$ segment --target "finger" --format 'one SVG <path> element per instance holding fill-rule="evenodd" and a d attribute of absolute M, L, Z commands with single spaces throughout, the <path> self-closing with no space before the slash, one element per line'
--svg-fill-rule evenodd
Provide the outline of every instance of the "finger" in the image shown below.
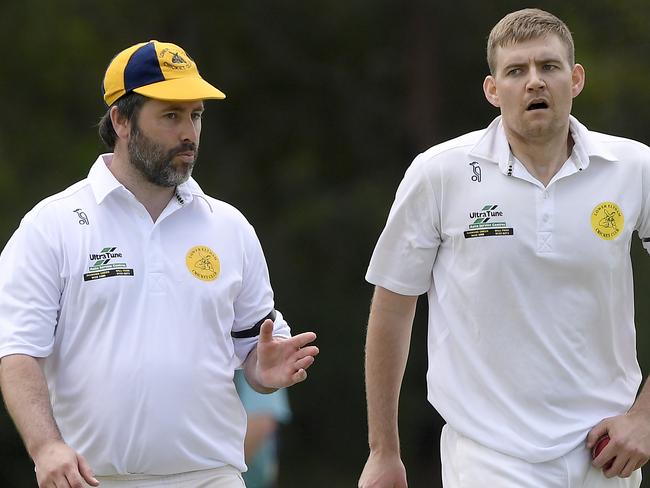
<path fill-rule="evenodd" d="M 620 475 L 628 460 L 628 458 L 623 456 L 619 454 L 614 460 L 612 466 L 608 469 L 603 469 L 604 475 L 608 478 L 612 478 Z"/>
<path fill-rule="evenodd" d="M 595 426 L 589 433 L 587 437 L 587 441 L 586 445 L 588 449 L 592 449 L 593 447 L 600 438 L 608 433 L 608 425 L 606 419 Z"/>
<path fill-rule="evenodd" d="M 315 346 L 309 346 L 301 348 L 294 353 L 293 358 L 294 360 L 298 360 L 303 358 L 307 356 L 315 356 L 319 354 L 319 348 Z"/>
<path fill-rule="evenodd" d="M 80 474 L 87 483 L 92 486 L 99 486 L 99 481 L 94 477 L 94 473 L 90 466 L 83 456 L 78 454 L 77 457 L 79 469 Z"/>
<path fill-rule="evenodd" d="M 307 332 L 296 335 L 290 338 L 291 344 L 298 348 L 301 348 L 314 341 L 317 337 L 314 332 Z"/>
<path fill-rule="evenodd" d="M 65 479 L 65 483 L 61 486 L 66 488 L 70 487 L 71 488 L 84 488 L 84 483 L 82 479 L 77 470 L 74 471 L 78 472 L 71 473 L 66 474 Z M 61 488 L 59 484 L 57 484 L 57 488 Z"/>
<path fill-rule="evenodd" d="M 630 459 L 626 464 L 622 470 L 619 476 L 622 478 L 626 478 L 630 477 L 633 472 L 635 471 L 637 463 L 637 459 Z"/>
<path fill-rule="evenodd" d="M 604 468 L 616 455 L 614 446 L 610 443 L 602 449 L 602 450 L 598 455 L 593 461 L 592 463 L 594 467 L 608 471 Z M 608 469 L 610 469 L 614 466 L 612 466 Z"/>
<path fill-rule="evenodd" d="M 261 343 L 268 343 L 272 341 L 273 327 L 273 320 L 268 319 L 263 322 L 260 330 L 259 341 Z"/>
<path fill-rule="evenodd" d="M 635 471 L 642 468 L 648 461 L 647 457 L 637 462 L 634 469 Z"/>
<path fill-rule="evenodd" d="M 295 366 L 296 368 L 305 370 L 309 368 L 314 362 L 315 360 L 313 356 L 308 356 L 306 357 L 301 359 L 297 361 L 296 360 Z"/>
<path fill-rule="evenodd" d="M 292 377 L 294 384 L 297 383 L 304 381 L 307 377 L 307 373 L 304 369 L 300 369 L 300 370 L 293 374 Z"/>

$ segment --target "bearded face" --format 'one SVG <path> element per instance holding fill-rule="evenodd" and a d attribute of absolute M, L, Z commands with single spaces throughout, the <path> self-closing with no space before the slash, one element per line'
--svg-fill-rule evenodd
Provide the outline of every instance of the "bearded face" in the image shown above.
<path fill-rule="evenodd" d="M 130 160 L 133 165 L 149 182 L 162 187 L 175 187 L 189 179 L 198 156 L 198 145 L 188 141 L 171 148 L 167 148 L 153 139 L 146 136 L 136 122 L 132 126 L 127 148 Z"/>

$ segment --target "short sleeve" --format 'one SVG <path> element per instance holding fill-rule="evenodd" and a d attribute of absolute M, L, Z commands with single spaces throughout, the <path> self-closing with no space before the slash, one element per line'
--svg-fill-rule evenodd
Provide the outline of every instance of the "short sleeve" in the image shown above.
<path fill-rule="evenodd" d="M 46 236 L 44 230 L 33 220 L 26 217 L 9 241 L 0 256 L 0 357 L 12 354 L 25 354 L 35 357 L 46 357 L 51 353 L 54 343 L 56 326 L 63 285 L 60 269 L 60 259 L 55 248 L 56 240 L 55 236 Z"/>
<path fill-rule="evenodd" d="M 435 197 L 429 176 L 425 172 L 427 160 L 421 155 L 412 163 L 399 186 L 384 229 L 375 247 L 366 276 L 367 281 L 403 295 L 419 295 L 428 291 L 431 285 L 433 265 L 440 242 L 440 219 Z"/>
<path fill-rule="evenodd" d="M 637 226 L 638 233 L 644 247 L 649 254 L 650 252 L 650 150 L 644 152 L 646 157 L 642 162 L 642 205 Z"/>
<path fill-rule="evenodd" d="M 270 283 L 268 270 L 261 246 L 252 226 L 247 225 L 246 233 L 244 237 L 244 247 L 245 251 L 242 287 L 234 303 L 234 320 L 232 331 L 236 337 L 233 338 L 235 353 L 242 363 L 257 343 L 259 336 L 259 332 L 255 333 L 257 324 L 274 311 L 273 292 Z M 273 336 L 291 337 L 290 328 L 280 312 L 275 311 L 274 328 Z M 253 331 L 249 335 L 247 331 Z"/>

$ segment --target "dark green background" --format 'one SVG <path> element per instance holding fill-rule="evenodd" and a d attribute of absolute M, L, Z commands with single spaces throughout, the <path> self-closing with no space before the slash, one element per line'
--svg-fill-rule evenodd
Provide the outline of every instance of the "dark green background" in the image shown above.
<path fill-rule="evenodd" d="M 104 110 L 99 87 L 106 64 L 117 51 L 137 42 L 154 38 L 179 43 L 196 59 L 203 76 L 228 94 L 226 101 L 207 103 L 200 162 L 194 175 L 207 192 L 240 208 L 257 229 L 266 254 L 279 307 L 297 331 L 316 330 L 322 353 L 307 382 L 290 390 L 295 421 L 283 432 L 281 487 L 353 487 L 367 455 L 363 377 L 363 342 L 371 288 L 363 279 L 371 251 L 384 222 L 398 181 L 414 156 L 433 144 L 488 124 L 497 113 L 484 99 L 481 84 L 486 72 L 484 45 L 490 29 L 506 12 L 531 5 L 520 2 L 356 0 L 185 2 L 5 0 L 0 5 L 0 101 L 0 245 L 5 243 L 23 216 L 36 202 L 84 177 L 101 148 L 94 127 Z M 639 0 L 593 0 L 589 2 L 543 1 L 536 3 L 566 20 L 575 35 L 578 61 L 586 67 L 588 84 L 574 105 L 574 114 L 592 129 L 650 142 L 650 3 Z M 425 399 L 426 305 L 421 302 L 402 394 L 400 417 L 403 454 L 412 487 L 439 487 L 437 438 L 442 423 Z M 6 414 L 0 414 L 0 485 L 11 487 L 33 487 L 33 469 Z M 649 260 L 636 241 L 633 250 L 636 284 L 639 357 L 646 375 L 650 369 Z"/>

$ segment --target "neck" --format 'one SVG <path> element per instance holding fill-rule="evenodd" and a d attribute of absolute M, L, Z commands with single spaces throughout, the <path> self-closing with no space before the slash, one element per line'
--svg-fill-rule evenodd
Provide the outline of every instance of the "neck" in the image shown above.
<path fill-rule="evenodd" d="M 555 175 L 562 167 L 571 154 L 574 143 L 567 124 L 566 129 L 554 136 L 542 139 L 528 138 L 524 138 L 517 134 L 510 133 L 506 130 L 507 138 L 513 155 L 524 165 L 531 175 L 537 179 L 546 187 Z"/>
<path fill-rule="evenodd" d="M 128 158 L 128 154 L 116 149 L 109 169 L 118 181 L 132 193 L 136 198 L 145 208 L 154 222 L 156 221 L 173 196 L 175 189 L 172 187 L 162 187 L 154 184 L 146 180 L 143 176 L 130 162 Z"/>

